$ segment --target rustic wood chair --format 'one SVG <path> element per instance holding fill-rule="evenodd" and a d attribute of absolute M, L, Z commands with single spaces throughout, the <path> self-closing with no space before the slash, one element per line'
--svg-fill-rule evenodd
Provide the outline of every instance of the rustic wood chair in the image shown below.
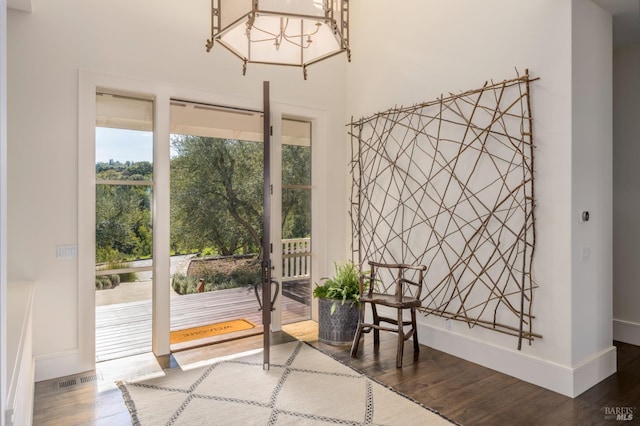
<path fill-rule="evenodd" d="M 369 261 L 370 269 L 369 273 L 360 277 L 359 289 L 360 293 L 360 312 L 358 325 L 351 349 L 351 358 L 356 357 L 362 333 L 369 333 L 372 329 L 374 333 L 374 345 L 379 345 L 379 334 L 380 330 L 396 332 L 398 336 L 396 364 L 396 368 L 401 368 L 405 340 L 413 337 L 414 352 L 419 352 L 419 346 L 416 323 L 416 310 L 421 304 L 420 298 L 422 290 L 424 272 L 427 266 L 421 265 L 395 264 L 387 264 Z M 397 318 L 378 315 L 378 306 L 397 309 Z M 365 323 L 365 308 L 367 304 L 371 305 L 373 316 L 373 323 Z M 381 277 L 381 272 L 384 277 L 395 277 L 392 283 L 385 285 Z M 410 310 L 411 320 L 403 320 L 403 314 L 406 309 Z M 410 276 L 418 276 L 417 281 L 406 278 L 407 272 L 414 272 Z M 381 323 L 387 323 L 395 325 L 395 327 L 381 325 Z M 410 325 L 411 329 L 406 333 L 404 327 Z"/>

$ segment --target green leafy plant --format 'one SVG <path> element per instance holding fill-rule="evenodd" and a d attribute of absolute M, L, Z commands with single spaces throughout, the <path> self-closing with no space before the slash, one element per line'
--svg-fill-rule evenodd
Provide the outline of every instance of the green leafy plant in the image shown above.
<path fill-rule="evenodd" d="M 349 261 L 342 264 L 335 263 L 335 273 L 333 277 L 326 278 L 322 278 L 323 284 L 317 284 L 313 291 L 313 296 L 318 298 L 333 299 L 335 300 L 331 308 L 331 314 L 334 314 L 338 301 L 343 305 L 349 301 L 352 305 L 358 303 L 359 297 L 359 288 L 360 272 L 356 265 Z"/>

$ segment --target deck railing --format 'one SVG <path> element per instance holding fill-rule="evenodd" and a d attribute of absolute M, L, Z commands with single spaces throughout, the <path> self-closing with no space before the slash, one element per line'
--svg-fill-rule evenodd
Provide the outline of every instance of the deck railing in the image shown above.
<path fill-rule="evenodd" d="M 282 253 L 283 267 L 282 280 L 283 282 L 309 278 L 311 266 L 311 251 L 310 238 L 301 238 L 297 239 L 282 239 Z"/>

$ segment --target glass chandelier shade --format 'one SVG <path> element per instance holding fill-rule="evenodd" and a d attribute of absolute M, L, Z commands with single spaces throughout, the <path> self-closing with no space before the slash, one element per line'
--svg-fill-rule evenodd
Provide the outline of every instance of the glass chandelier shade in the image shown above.
<path fill-rule="evenodd" d="M 348 0 L 212 0 L 211 21 L 211 38 L 207 40 L 206 48 L 208 53 L 217 42 L 243 61 L 243 76 L 248 63 L 256 63 L 302 67 L 304 78 L 307 79 L 307 67 L 324 59 L 346 52 L 350 61 L 350 54 L 348 43 Z"/>

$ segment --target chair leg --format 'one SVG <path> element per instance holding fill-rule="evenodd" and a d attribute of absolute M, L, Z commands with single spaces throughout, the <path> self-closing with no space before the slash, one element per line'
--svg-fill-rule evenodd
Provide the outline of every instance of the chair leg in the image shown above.
<path fill-rule="evenodd" d="M 356 358 L 360 340 L 362 335 L 362 331 L 363 327 L 361 323 L 359 323 L 352 343 L 352 346 L 350 354 L 351 358 Z"/>
<path fill-rule="evenodd" d="M 371 304 L 373 316 L 373 323 L 377 326 L 381 325 L 380 324 L 380 317 L 378 316 L 377 309 L 375 304 Z M 378 346 L 380 342 L 380 331 L 377 327 L 373 329 L 374 339 L 374 346 Z"/>
<path fill-rule="evenodd" d="M 361 303 L 359 310 L 359 319 L 357 328 L 352 345 L 350 355 L 352 358 L 356 358 L 360 340 L 362 335 L 363 329 L 363 325 L 365 313 L 365 303 Z"/>
<path fill-rule="evenodd" d="M 413 307 L 411 310 L 412 331 L 413 337 L 414 352 L 419 352 L 419 346 L 417 330 L 416 311 Z"/>
<path fill-rule="evenodd" d="M 403 325 L 403 314 L 402 309 L 397 309 L 398 342 L 397 353 L 396 368 L 402 368 L 403 355 L 404 343 L 405 339 Z"/>

